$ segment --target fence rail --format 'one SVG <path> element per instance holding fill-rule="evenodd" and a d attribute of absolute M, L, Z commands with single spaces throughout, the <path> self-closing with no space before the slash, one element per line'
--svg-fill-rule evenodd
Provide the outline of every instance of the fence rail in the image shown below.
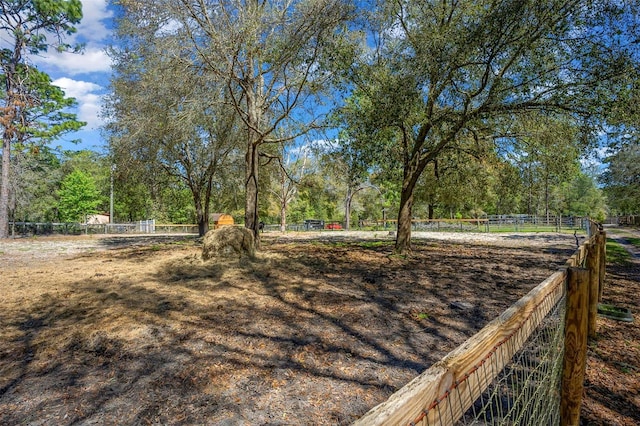
<path fill-rule="evenodd" d="M 464 218 L 448 219 L 444 218 L 430 219 L 412 219 L 412 229 L 416 231 L 427 231 L 431 230 L 444 231 L 479 231 L 483 232 L 498 231 L 550 230 L 557 231 L 564 229 L 585 229 L 588 225 L 588 218 L 583 217 L 565 216 L 510 215 L 490 215 L 485 217 L 462 219 Z M 364 227 L 389 228 L 395 228 L 397 220 L 374 220 L 372 221 L 361 221 L 360 225 Z"/>
<path fill-rule="evenodd" d="M 192 224 L 157 224 L 154 219 L 132 223 L 98 224 L 64 223 L 12 222 L 8 223 L 13 236 L 20 235 L 46 235 L 57 234 L 68 235 L 91 234 L 126 234 L 173 233 L 198 234 L 198 225 Z"/>
<path fill-rule="evenodd" d="M 604 276 L 605 234 L 597 224 L 589 222 L 588 227 L 590 238 L 567 262 L 565 267 L 553 274 L 460 346 L 394 394 L 385 402 L 375 407 L 357 421 L 353 425 L 425 425 L 482 424 L 577 424 L 586 354 L 586 334 L 595 335 L 595 316 L 598 301 L 601 296 Z"/>
<path fill-rule="evenodd" d="M 617 219 L 617 224 L 618 224 L 622 226 L 640 226 L 640 215 L 630 215 L 626 216 L 619 216 Z"/>
<path fill-rule="evenodd" d="M 495 215 L 481 218 L 465 219 L 412 219 L 412 227 L 413 231 L 458 231 L 463 232 L 522 231 L 559 231 L 563 229 L 586 229 L 588 219 L 579 217 L 568 217 L 516 215 Z M 98 224 L 22 222 L 9 223 L 13 235 L 82 234 L 118 234 L 141 233 L 181 233 L 198 234 L 198 224 L 156 224 L 153 220 L 132 223 Z M 368 228 L 392 230 L 396 229 L 396 220 L 360 221 L 354 228 Z M 321 228 L 311 227 L 305 222 L 286 225 L 288 231 L 317 231 Z M 266 224 L 263 229 L 268 232 L 280 230 L 280 224 Z M 339 230 L 341 228 L 335 227 L 331 231 Z"/>

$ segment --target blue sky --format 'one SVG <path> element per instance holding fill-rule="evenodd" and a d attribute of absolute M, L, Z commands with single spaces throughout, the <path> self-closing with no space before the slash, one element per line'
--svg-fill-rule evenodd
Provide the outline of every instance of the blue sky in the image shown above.
<path fill-rule="evenodd" d="M 100 117 L 102 97 L 107 93 L 111 71 L 111 61 L 104 51 L 110 42 L 113 15 L 113 10 L 108 7 L 108 0 L 81 0 L 83 5 L 83 19 L 77 27 L 77 33 L 70 37 L 64 38 L 67 43 L 85 43 L 85 49 L 83 54 L 59 53 L 52 49 L 48 52 L 28 58 L 41 70 L 45 72 L 52 78 L 54 84 L 62 88 L 68 96 L 76 98 L 78 104 L 75 112 L 80 120 L 88 123 L 82 131 L 69 134 L 52 144 L 66 150 L 90 149 L 97 151 L 105 151 L 106 143 L 100 134 L 99 128 L 103 123 Z M 69 142 L 75 139 L 81 139 L 79 145 Z"/>

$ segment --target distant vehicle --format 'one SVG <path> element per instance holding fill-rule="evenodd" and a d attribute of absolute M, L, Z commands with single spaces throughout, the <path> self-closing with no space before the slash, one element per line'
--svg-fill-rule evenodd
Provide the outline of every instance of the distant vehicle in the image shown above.
<path fill-rule="evenodd" d="M 325 224 L 323 220 L 320 220 L 308 219 L 304 221 L 304 226 L 305 230 L 320 230 L 324 229 Z"/>
<path fill-rule="evenodd" d="M 325 225 L 325 229 L 332 230 L 339 230 L 343 229 L 342 226 L 343 225 L 339 222 L 330 222 Z"/>

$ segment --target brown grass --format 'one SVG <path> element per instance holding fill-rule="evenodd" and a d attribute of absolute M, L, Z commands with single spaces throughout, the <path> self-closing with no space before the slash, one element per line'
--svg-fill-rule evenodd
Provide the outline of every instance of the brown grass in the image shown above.
<path fill-rule="evenodd" d="M 562 264 L 572 251 L 571 247 L 502 247 L 417 241 L 412 258 L 393 257 L 391 243 L 355 241 L 280 241 L 266 236 L 255 260 L 204 262 L 200 259 L 201 246 L 192 241 L 152 241 L 124 246 L 106 240 L 101 249 L 72 258 L 43 260 L 31 265 L 3 264 L 0 329 L 0 424 L 346 424 L 353 421 L 461 343 Z M 473 309 L 459 310 L 451 304 L 457 301 L 471 302 Z"/>

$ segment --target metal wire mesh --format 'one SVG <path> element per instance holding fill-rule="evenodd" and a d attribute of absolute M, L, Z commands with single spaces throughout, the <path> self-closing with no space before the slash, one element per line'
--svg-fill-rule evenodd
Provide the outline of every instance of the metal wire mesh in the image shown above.
<path fill-rule="evenodd" d="M 464 386 L 455 386 L 440 400 L 435 403 L 416 424 L 437 425 L 552 425 L 559 424 L 560 410 L 560 393 L 564 340 L 564 321 L 566 297 L 562 296 L 550 309 L 537 309 L 529 319 L 540 325 L 527 337 L 521 327 L 510 338 L 494 349 L 492 356 L 486 359 L 472 374 L 495 378 L 485 390 Z M 465 410 L 461 405 L 473 393 L 482 395 L 471 406 L 460 419 L 457 413 Z M 479 384 L 483 380 L 468 380 L 469 383 Z M 504 359 L 515 352 L 510 360 Z M 507 364 L 500 372 L 498 367 Z"/>

